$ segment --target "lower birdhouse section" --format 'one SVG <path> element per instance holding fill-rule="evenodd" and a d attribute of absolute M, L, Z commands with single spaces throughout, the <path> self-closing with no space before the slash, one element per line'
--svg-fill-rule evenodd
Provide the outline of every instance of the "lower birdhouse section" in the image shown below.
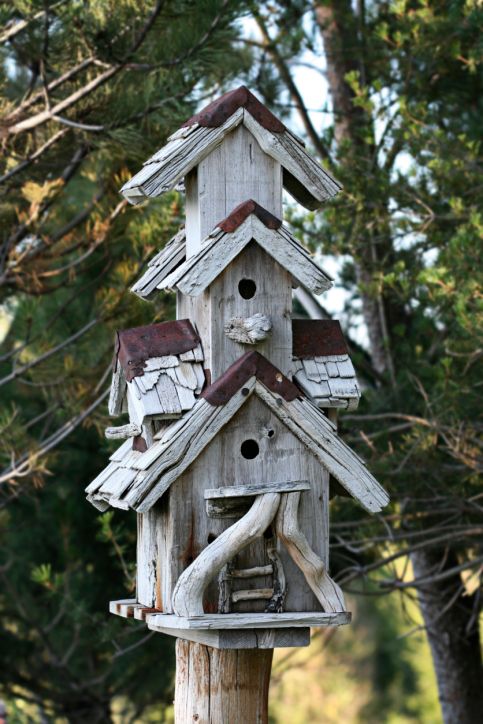
<path fill-rule="evenodd" d="M 253 396 L 218 434 L 148 512 L 138 514 L 137 597 L 135 601 L 111 602 L 111 612 L 145 620 L 150 629 L 223 648 L 266 648 L 308 645 L 310 627 L 341 625 L 350 622 L 341 590 L 328 574 L 328 528 L 329 472 L 308 452 L 306 447 L 258 397 Z"/>

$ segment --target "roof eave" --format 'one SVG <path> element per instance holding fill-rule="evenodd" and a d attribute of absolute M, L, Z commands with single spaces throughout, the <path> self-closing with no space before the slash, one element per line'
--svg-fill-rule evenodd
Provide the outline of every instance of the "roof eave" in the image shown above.
<path fill-rule="evenodd" d="M 241 123 L 252 133 L 265 153 L 279 162 L 283 168 L 283 185 L 295 199 L 305 207 L 312 210 L 319 208 L 323 203 L 337 194 L 342 188 L 341 184 L 308 154 L 300 142 L 287 130 L 276 133 L 261 125 L 247 109 L 239 108 L 219 128 L 207 127 L 201 130 L 206 132 L 206 145 L 200 142 L 198 154 L 192 150 L 190 158 L 185 160 L 184 164 L 176 164 L 176 170 L 161 183 L 156 183 L 156 179 L 168 168 L 173 168 L 173 158 L 183 155 L 183 144 L 188 142 L 189 134 L 180 142 L 177 131 L 174 135 L 175 140 L 169 142 L 144 164 L 143 168 L 124 185 L 120 191 L 131 204 L 138 205 L 148 198 L 153 198 L 173 189 L 179 181 L 212 152 L 225 136 Z M 168 148 L 170 143 L 177 144 L 171 154 L 167 152 L 163 155 L 161 151 Z M 196 133 L 201 129 L 195 123 Z M 149 169 L 157 163 L 158 168 Z"/>

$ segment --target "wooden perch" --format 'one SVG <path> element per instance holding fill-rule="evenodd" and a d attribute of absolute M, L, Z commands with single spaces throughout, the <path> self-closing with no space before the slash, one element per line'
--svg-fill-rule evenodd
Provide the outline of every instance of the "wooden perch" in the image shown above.
<path fill-rule="evenodd" d="M 276 534 L 282 540 L 295 563 L 302 571 L 310 587 L 326 612 L 337 612 L 346 611 L 344 597 L 340 588 L 329 576 L 323 562 L 317 554 L 311 549 L 305 536 L 299 528 L 298 517 L 298 509 L 300 497 L 300 492 L 291 492 L 283 495 L 276 518 Z"/>
<path fill-rule="evenodd" d="M 110 440 L 121 439 L 125 439 L 135 437 L 142 434 L 142 426 L 132 423 L 121 426 L 113 427 L 109 427 L 105 429 L 105 437 Z"/>
<path fill-rule="evenodd" d="M 203 594 L 210 581 L 218 575 L 225 564 L 229 561 L 244 548 L 262 535 L 275 517 L 280 501 L 280 493 L 270 493 L 263 495 L 257 496 L 250 510 L 238 521 L 222 533 L 200 553 L 193 563 L 182 573 L 174 590 L 172 598 L 172 605 L 175 615 L 189 617 L 203 615 Z"/>

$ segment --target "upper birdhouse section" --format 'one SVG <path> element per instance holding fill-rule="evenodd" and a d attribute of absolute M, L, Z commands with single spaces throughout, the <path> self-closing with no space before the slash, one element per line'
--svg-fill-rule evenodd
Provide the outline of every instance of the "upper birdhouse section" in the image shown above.
<path fill-rule="evenodd" d="M 142 169 L 123 186 L 121 192 L 131 203 L 136 204 L 171 190 L 184 178 L 187 196 L 187 210 L 192 203 L 199 205 L 198 221 L 191 221 L 187 213 L 187 235 L 188 257 L 192 230 L 202 238 L 211 231 L 216 221 L 224 218 L 241 202 L 253 198 L 271 213 L 281 219 L 281 196 L 282 186 L 306 208 L 314 209 L 340 191 L 341 185 L 306 152 L 303 142 L 289 131 L 246 87 L 242 86 L 219 98 L 183 124 L 181 128 L 169 137 L 168 143 L 147 160 Z M 189 229 L 190 225 L 198 224 L 198 228 Z"/>

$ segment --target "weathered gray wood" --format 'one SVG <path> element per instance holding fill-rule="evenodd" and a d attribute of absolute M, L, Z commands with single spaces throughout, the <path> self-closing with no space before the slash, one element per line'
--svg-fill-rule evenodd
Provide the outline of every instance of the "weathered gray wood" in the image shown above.
<path fill-rule="evenodd" d="M 163 249 L 154 256 L 148 264 L 148 268 L 144 273 L 131 288 L 131 291 L 143 299 L 150 299 L 154 297 L 159 283 L 181 263 L 185 260 L 186 248 L 186 234 L 183 228 L 166 245 Z"/>
<path fill-rule="evenodd" d="M 236 485 L 225 487 L 204 490 L 204 498 L 209 499 L 239 497 L 259 495 L 269 493 L 283 493 L 288 492 L 310 490 L 310 483 L 307 481 L 291 481 L 287 482 L 270 482 L 258 484 Z"/>
<path fill-rule="evenodd" d="M 161 611 L 165 610 L 163 604 L 161 593 L 161 577 L 162 573 L 159 568 L 160 560 L 158 545 L 158 524 L 163 522 L 157 507 L 146 513 L 137 515 L 136 593 L 138 602 L 143 606 L 156 608 Z"/>
<path fill-rule="evenodd" d="M 170 629 L 151 626 L 152 630 L 181 639 L 206 645 L 218 649 L 229 649 L 233 650 L 248 649 L 267 649 L 301 647 L 310 646 L 310 628 L 257 629 L 252 631 L 246 630 L 194 630 Z"/>
<path fill-rule="evenodd" d="M 294 359 L 294 379 L 302 390 L 321 408 L 341 407 L 352 410 L 357 408 L 361 394 L 353 365 L 348 355 L 331 355 L 333 356 L 317 357 L 309 359 Z"/>
<path fill-rule="evenodd" d="M 175 587 L 172 598 L 173 611 L 179 616 L 203 615 L 203 594 L 209 583 L 221 570 L 223 566 L 244 548 L 262 535 L 270 524 L 275 516 L 280 500 L 280 495 L 276 493 L 270 493 L 257 496 L 249 512 L 242 518 L 222 533 L 211 543 L 201 551 L 191 565 L 182 573 Z"/>
<path fill-rule="evenodd" d="M 253 242 L 248 245 L 199 297 L 194 297 L 178 294 L 177 316 L 190 318 L 202 338 L 205 355 L 205 367 L 209 369 L 213 381 L 219 376 L 246 351 L 244 345 L 227 337 L 223 328 L 233 319 L 249 317 L 261 312 L 272 319 L 272 332 L 267 339 L 257 344 L 257 349 L 285 374 L 290 376 L 292 369 L 292 328 L 291 319 L 292 297 L 292 282 L 291 275 L 277 263 L 273 263 L 267 253 L 257 244 Z M 241 279 L 252 279 L 256 284 L 256 292 L 253 298 L 245 299 L 239 294 L 238 286 Z M 270 274 L 265 272 L 269 264 Z"/>
<path fill-rule="evenodd" d="M 126 455 L 132 463 L 120 462 L 127 467 L 133 466 L 140 471 L 134 478 L 121 477 L 120 485 L 112 489 L 101 475 L 87 490 L 93 500 L 106 500 L 119 507 L 131 507 L 141 512 L 148 510 L 197 457 L 210 441 L 214 439 L 242 405 L 246 405 L 253 391 L 271 409 L 274 414 L 302 443 L 315 457 L 360 504 L 371 512 L 377 512 L 388 503 L 389 498 L 386 492 L 369 472 L 364 463 L 338 436 L 334 425 L 308 399 L 297 399 L 287 402 L 271 392 L 261 383 L 253 378 L 244 385 L 249 394 L 236 393 L 224 407 L 213 407 L 202 399 L 179 421 L 160 434 L 161 439 L 150 447 L 145 454 L 134 456 L 129 450 Z M 250 424 L 246 432 L 246 437 L 250 438 Z M 219 459 L 213 463 L 215 469 L 219 467 Z M 271 477 L 277 476 L 278 464 Z M 227 450 L 227 456 L 231 457 L 232 451 Z"/>
<path fill-rule="evenodd" d="M 306 249 L 283 226 L 278 229 L 267 228 L 263 222 L 259 220 L 255 214 L 251 214 L 234 232 L 225 232 L 216 226 L 201 242 L 198 249 L 158 285 L 159 289 L 178 289 L 185 294 L 195 296 L 201 294 L 253 239 L 271 257 L 290 273 L 292 277 L 315 293 L 321 293 L 332 286 L 332 280 L 316 263 Z"/>
<path fill-rule="evenodd" d="M 264 566 L 258 566 L 250 568 L 244 569 L 233 569 L 229 571 L 228 575 L 233 578 L 253 578 L 259 576 L 272 575 L 273 571 L 273 567 L 272 564 Z"/>
<path fill-rule="evenodd" d="M 176 645 L 175 721 L 180 724 L 195 722 L 202 724 L 248 724 L 246 723 L 268 724 L 268 693 L 272 655 L 271 650 L 240 650 L 236 651 L 222 650 L 178 639 Z"/>
<path fill-rule="evenodd" d="M 264 483 L 283 471 L 285 480 L 290 482 L 304 479 L 310 482 L 310 489 L 304 492 L 300 503 L 299 520 L 312 548 L 328 565 L 328 474 L 314 457 L 305 455 L 305 447 L 260 400 L 251 397 L 244 407 L 238 412 L 235 425 L 225 425 L 192 464 L 175 482 L 169 492 L 169 533 L 171 537 L 159 564 L 164 605 L 168 605 L 170 594 L 164 587 L 167 579 L 175 583 L 183 571 L 207 544 L 232 524 L 234 519 L 208 518 L 204 509 L 204 491 L 216 484 L 225 486 L 227 480 L 252 480 L 256 483 Z M 285 573 L 288 584 L 284 602 L 284 610 L 317 610 L 320 605 L 299 569 L 282 545 L 279 550 L 281 574 Z M 270 540 L 262 538 L 245 548 L 234 560 L 234 569 L 254 568 L 272 563 Z M 246 437 L 256 437 L 260 446 L 260 454 L 253 460 L 245 460 L 239 452 L 241 444 Z M 215 579 L 208 587 L 205 596 L 205 610 L 212 613 L 218 610 L 218 585 Z M 257 587 L 274 587 L 274 577 L 267 571 L 266 576 L 253 577 Z M 247 589 L 247 579 L 233 579 L 233 590 Z M 250 609 L 263 611 L 266 602 L 251 602 Z M 249 604 L 241 602 L 234 604 L 234 610 L 246 610 Z M 273 433 L 269 438 L 265 433 L 268 429 Z"/>
<path fill-rule="evenodd" d="M 305 399 L 295 400 L 289 403 L 274 395 L 257 381 L 256 392 L 280 419 L 305 443 L 307 447 L 360 504 L 370 512 L 379 512 L 389 501 L 388 494 L 369 472 L 358 455 L 345 444 L 337 435 L 333 425 L 312 403 Z"/>
<path fill-rule="evenodd" d="M 155 197 L 171 189 L 196 166 L 200 167 L 204 159 L 209 159 L 215 154 L 211 153 L 222 143 L 223 139 L 242 123 L 252 134 L 254 148 L 256 143 L 279 167 L 283 166 L 285 171 L 283 181 L 288 190 L 302 203 L 309 208 L 317 208 L 323 201 L 340 191 L 340 185 L 320 166 L 309 156 L 300 143 L 290 132 L 272 133 L 264 128 L 244 109 L 240 108 L 221 126 L 214 128 L 202 128 L 196 125 L 181 129 L 168 139 L 168 143 L 148 160 L 140 171 L 122 187 L 121 192 L 132 204 L 140 203 L 147 197 Z M 221 160 L 215 159 L 219 162 L 210 166 L 208 177 L 213 177 L 217 170 L 228 180 L 233 179 L 233 185 L 239 182 L 238 167 L 223 166 Z M 241 201 L 252 197 L 261 201 L 262 189 L 258 193 L 245 196 Z M 209 190 L 209 195 L 218 195 Z M 232 152 L 236 154 L 235 147 Z"/>
<path fill-rule="evenodd" d="M 111 440 L 131 438 L 140 435 L 142 431 L 142 426 L 132 423 L 130 423 L 122 426 L 113 427 L 109 427 L 105 429 L 105 438 Z"/>
<path fill-rule="evenodd" d="M 282 174 L 280 164 L 262 151 L 257 140 L 241 125 L 224 137 L 223 141 L 207 156 L 202 159 L 197 168 L 196 185 L 191 182 L 187 187 L 187 218 L 192 218 L 195 213 L 198 223 L 194 225 L 187 224 L 187 259 L 199 250 L 201 240 L 240 203 L 252 198 L 256 199 L 260 205 L 279 218 L 282 214 Z"/>
<path fill-rule="evenodd" d="M 263 341 L 268 337 L 272 329 L 272 323 L 269 317 L 260 313 L 256 313 L 250 317 L 243 318 L 237 317 L 231 319 L 224 325 L 225 334 L 231 339 L 241 344 L 246 344 L 253 345 Z"/>
<path fill-rule="evenodd" d="M 298 510 L 300 498 L 300 492 L 292 492 L 282 496 L 280 505 L 277 513 L 275 529 L 277 535 L 283 542 L 295 562 L 302 571 L 312 590 L 326 612 L 337 612 L 346 610 L 343 593 L 340 588 L 329 576 L 323 561 L 310 547 L 304 534 L 300 529 L 298 521 Z"/>
<path fill-rule="evenodd" d="M 310 642 L 310 628 L 255 629 L 252 631 L 244 629 L 214 630 L 206 630 L 170 628 L 163 628 L 150 621 L 150 629 L 154 631 L 186 640 L 204 644 L 219 649 L 264 649 L 308 646 Z M 111 601 L 109 605 L 110 613 L 126 618 L 133 618 L 146 624 L 147 617 L 157 612 L 152 608 L 140 604 L 134 599 L 123 599 L 118 601 Z"/>
<path fill-rule="evenodd" d="M 148 628 L 155 626 L 170 629 L 200 630 L 233 629 L 269 628 L 314 627 L 339 626 L 350 623 L 352 613 L 348 612 L 327 613 L 323 612 L 287 612 L 285 613 L 241 613 L 219 614 L 206 614 L 196 617 L 180 617 L 175 615 L 159 614 L 149 614 L 146 619 Z"/>
<path fill-rule="evenodd" d="M 117 416 L 122 413 L 123 401 L 126 391 L 126 387 L 127 383 L 121 366 L 118 363 L 113 370 L 108 406 L 109 414 L 112 416 Z"/>
<path fill-rule="evenodd" d="M 254 589 L 238 590 L 232 593 L 232 600 L 234 604 L 240 601 L 263 600 L 270 600 L 273 596 L 274 592 L 274 588 L 261 588 L 259 589 Z"/>
<path fill-rule="evenodd" d="M 133 610 L 137 603 L 137 599 L 122 599 L 118 600 L 109 602 L 109 612 L 112 614 L 124 617 L 124 618 L 133 617 Z"/>

